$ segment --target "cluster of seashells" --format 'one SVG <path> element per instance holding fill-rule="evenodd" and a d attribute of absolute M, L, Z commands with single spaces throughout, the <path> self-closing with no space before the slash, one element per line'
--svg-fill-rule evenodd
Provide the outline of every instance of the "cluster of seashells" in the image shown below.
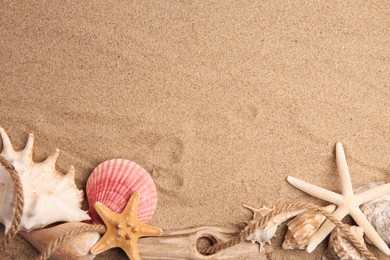
<path fill-rule="evenodd" d="M 98 201 L 116 213 L 120 213 L 126 205 L 131 195 L 136 190 L 141 196 L 138 214 L 139 220 L 146 223 L 151 219 L 156 209 L 157 201 L 157 194 L 155 185 L 151 176 L 139 165 L 132 161 L 121 159 L 114 159 L 101 163 L 92 173 L 88 179 L 86 189 L 87 196 L 90 207 L 88 212 L 81 209 L 83 198 L 83 191 L 77 188 L 74 178 L 75 172 L 72 165 L 68 173 L 64 175 L 55 169 L 56 161 L 59 155 L 58 149 L 43 162 L 34 162 L 32 158 L 34 137 L 31 133 L 25 147 L 22 151 L 15 151 L 7 134 L 4 129 L 0 127 L 0 134 L 3 146 L 1 155 L 11 163 L 20 177 L 24 196 L 24 206 L 19 233 L 37 249 L 41 252 L 46 251 L 51 242 L 73 229 L 87 225 L 103 223 L 93 207 L 94 203 Z M 76 235 L 62 243 L 50 257 L 52 259 L 94 259 L 96 255 L 90 254 L 90 248 L 95 245 L 100 238 L 100 234 L 96 232 L 88 232 Z M 5 168 L 0 165 L 0 221 L 5 227 L 5 232 L 9 231 L 14 215 L 14 198 L 11 178 Z M 50 225 L 51 227 L 43 228 Z"/>
<path fill-rule="evenodd" d="M 310 210 L 299 215 L 287 223 L 288 228 L 282 247 L 287 250 L 292 249 L 305 249 L 311 239 L 325 220 L 325 216 Z M 344 233 L 343 234 L 337 226 L 331 233 L 329 237 L 328 247 L 322 257 L 322 260 L 339 259 L 363 259 L 363 257 L 360 253 L 349 240 Z M 363 232 L 363 228 L 356 226 L 350 226 L 352 234 L 364 245 Z M 333 213 L 336 209 L 336 205 L 328 205 L 328 206 L 321 208 L 329 213 Z"/>
<path fill-rule="evenodd" d="M 77 188 L 74 178 L 75 173 L 73 165 L 67 174 L 62 174 L 55 169 L 56 162 L 59 155 L 58 149 L 43 162 L 33 162 L 33 148 L 34 136 L 30 134 L 26 145 L 22 151 L 15 151 L 7 134 L 1 127 L 0 134 L 3 146 L 1 155 L 11 163 L 20 177 L 24 196 L 24 206 L 19 233 L 36 248 L 40 251 L 45 251 L 53 241 L 73 229 L 92 224 L 102 224 L 102 221 L 93 207 L 94 203 L 98 201 L 102 203 L 112 211 L 118 213 L 122 212 L 132 193 L 136 190 L 140 195 L 140 201 L 138 215 L 139 220 L 146 223 L 151 219 L 156 209 L 157 201 L 157 194 L 155 185 L 152 178 L 146 170 L 134 162 L 123 159 L 115 159 L 103 162 L 96 167 L 88 179 L 86 187 L 86 194 L 90 207 L 88 211 L 82 210 L 83 192 Z M 282 247 L 286 249 L 305 249 L 311 239 L 325 220 L 324 216 L 313 211 L 298 210 L 293 212 L 277 215 L 269 221 L 265 227 L 260 228 L 254 233 L 247 237 L 248 241 L 260 244 L 260 252 L 266 255 L 272 253 L 271 239 L 275 236 L 278 226 L 289 219 L 294 218 L 287 223 L 288 229 Z M 94 259 L 96 255 L 90 254 L 90 248 L 94 246 L 100 238 L 100 234 L 96 232 L 86 232 L 75 236 L 61 244 L 51 256 L 51 259 Z M 360 208 L 374 228 L 386 243 L 390 244 L 390 194 L 381 198 L 362 204 Z M 327 249 L 322 258 L 323 260 L 332 259 L 364 259 L 358 251 L 338 228 L 335 228 L 330 235 Z M 5 227 L 5 232 L 9 231 L 14 215 L 14 198 L 11 178 L 5 168 L 0 165 L 0 221 Z M 247 228 L 253 223 L 270 213 L 274 209 L 265 207 L 258 209 L 247 206 L 254 213 L 253 218 L 248 224 Z M 351 232 L 364 243 L 363 230 L 356 226 L 351 226 Z M 374 182 L 358 188 L 355 192 L 362 192 L 385 182 Z M 334 212 L 336 205 L 330 205 L 322 209 L 330 213 Z"/>
<path fill-rule="evenodd" d="M 282 245 L 283 249 L 289 250 L 296 249 L 306 249 L 309 242 L 325 220 L 324 216 L 314 211 L 309 210 L 303 212 L 295 211 L 277 215 L 264 227 L 260 228 L 254 233 L 247 237 L 248 241 L 260 244 L 260 252 L 264 252 L 263 247 L 271 245 L 270 240 L 274 237 L 278 226 L 287 220 L 293 218 L 287 224 L 287 231 Z M 390 245 L 390 194 L 377 199 L 373 200 L 363 204 L 360 207 L 362 211 L 383 240 Z M 328 246 L 322 257 L 322 260 L 339 259 L 365 259 L 340 229 L 336 227 L 330 234 L 329 239 Z M 273 209 L 265 207 L 258 209 L 243 205 L 247 208 L 254 212 L 253 219 L 248 223 L 247 228 L 253 223 L 270 213 Z M 364 233 L 362 228 L 358 226 L 349 226 L 353 235 L 365 246 Z M 362 192 L 371 188 L 384 184 L 384 180 L 367 184 L 355 190 L 357 193 Z M 329 213 L 333 213 L 337 207 L 334 204 L 321 208 Z M 372 244 L 370 240 L 366 238 L 367 242 Z"/>
<path fill-rule="evenodd" d="M 246 238 L 247 240 L 260 245 L 260 249 L 261 259 L 268 259 L 267 254 L 272 253 L 272 247 L 271 240 L 275 235 L 278 226 L 289 219 L 294 218 L 287 223 L 288 228 L 282 247 L 287 250 L 294 249 L 305 249 L 310 240 L 320 227 L 325 220 L 323 215 L 310 210 L 306 211 L 300 210 L 279 214 L 272 218 L 265 226 L 258 229 L 252 234 Z M 336 227 L 332 232 L 330 236 L 328 247 L 321 260 L 340 259 L 363 259 L 358 250 L 353 246 L 345 235 Z M 245 205 L 243 206 L 253 211 L 253 219 L 248 223 L 247 228 L 252 224 L 268 214 L 273 210 L 272 208 L 264 207 L 257 209 Z M 351 232 L 364 244 L 363 233 L 363 229 L 356 226 L 351 226 Z M 335 204 L 321 208 L 329 213 L 333 213 L 336 208 Z"/>

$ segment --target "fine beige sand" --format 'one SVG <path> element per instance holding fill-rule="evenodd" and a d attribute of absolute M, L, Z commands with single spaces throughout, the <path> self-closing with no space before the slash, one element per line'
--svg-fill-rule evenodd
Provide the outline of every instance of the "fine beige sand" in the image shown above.
<path fill-rule="evenodd" d="M 158 207 L 151 224 L 167 229 L 182 228 L 203 225 L 225 225 L 239 223 L 251 219 L 251 213 L 240 205 L 245 204 L 259 206 L 263 203 L 313 202 L 322 205 L 327 204 L 291 187 L 286 181 L 286 176 L 291 175 L 338 192 L 340 187 L 335 164 L 334 147 L 336 141 L 343 141 L 354 187 L 373 181 L 386 179 L 390 173 L 390 105 L 389 58 L 390 48 L 388 20 L 390 7 L 388 1 L 216 1 L 189 1 L 185 0 L 145 1 L 44 1 L 40 4 L 31 4 L 26 1 L 1 1 L 0 9 L 0 124 L 9 133 L 16 148 L 22 148 L 30 131 L 36 135 L 34 160 L 40 161 L 59 147 L 62 151 L 57 166 L 64 173 L 72 163 L 76 169 L 76 183 L 82 190 L 90 173 L 102 161 L 113 158 L 126 158 L 138 162 L 152 174 L 158 188 Z M 0 255 L 1 259 L 29 259 L 39 252 L 18 236 Z M 284 227 L 273 241 L 275 245 L 274 259 L 319 259 L 325 247 L 325 242 L 312 254 L 301 251 L 285 251 L 280 248 Z M 100 254 L 96 259 L 127 259 L 119 248 Z M 386 257 L 370 245 L 371 250 L 382 259 Z"/>

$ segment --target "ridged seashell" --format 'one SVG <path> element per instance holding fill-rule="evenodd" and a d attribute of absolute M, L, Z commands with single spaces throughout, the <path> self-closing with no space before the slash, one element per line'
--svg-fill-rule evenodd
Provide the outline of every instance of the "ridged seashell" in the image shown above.
<path fill-rule="evenodd" d="M 75 235 L 59 244 L 56 250 L 51 254 L 50 259 L 56 259 L 60 260 L 77 259 L 89 260 L 94 259 L 96 255 L 94 255 L 89 252 L 92 246 L 94 246 L 100 238 L 100 234 L 97 232 L 85 232 L 80 234 Z M 33 245 L 37 250 L 41 252 L 45 251 L 52 242 L 63 235 L 70 230 L 84 226 L 90 225 L 85 223 L 79 222 L 69 222 L 52 227 L 44 229 L 36 230 L 29 232 L 20 232 L 23 238 Z"/>
<path fill-rule="evenodd" d="M 327 218 L 321 214 L 314 212 L 316 211 L 309 210 L 302 213 L 297 216 L 293 219 L 287 223 L 288 228 L 282 247 L 285 249 L 305 249 L 309 242 L 309 241 L 325 220 Z M 326 207 L 321 208 L 330 213 L 334 212 L 336 205 L 329 205 Z"/>
<path fill-rule="evenodd" d="M 372 200 L 361 205 L 360 208 L 363 213 L 364 213 L 368 220 L 377 232 L 382 239 L 388 244 L 390 244 L 390 195 L 386 195 L 378 199 Z M 366 185 L 360 187 L 355 190 L 356 193 L 359 193 L 369 189 L 387 183 L 384 181 L 377 182 L 373 182 Z M 368 243 L 372 244 L 368 238 L 367 240 Z"/>
<path fill-rule="evenodd" d="M 72 165 L 67 175 L 63 175 L 55 170 L 56 161 L 59 155 L 59 150 L 57 149 L 54 154 L 50 156 L 44 161 L 36 164 L 32 159 L 34 136 L 30 134 L 26 145 L 24 149 L 20 151 L 15 151 L 6 132 L 0 127 L 0 133 L 3 144 L 3 149 L 1 153 L 13 166 L 19 175 L 23 189 L 24 199 L 24 205 L 20 228 L 27 231 L 43 227 L 52 223 L 63 221 L 81 221 L 90 219 L 87 213 L 80 209 L 83 198 L 83 192 L 77 189 L 74 179 L 74 169 Z M 14 213 L 14 201 L 12 180 L 5 168 L 0 165 L 0 222 L 5 225 L 5 233 L 10 227 Z"/>
<path fill-rule="evenodd" d="M 253 243 L 259 243 L 261 247 L 265 242 L 269 242 L 274 237 L 278 227 L 280 224 L 297 215 L 305 211 L 304 209 L 300 210 L 279 214 L 270 219 L 264 227 L 261 227 L 247 237 L 246 240 L 250 241 Z M 254 212 L 253 219 L 249 221 L 247 227 L 243 231 L 247 230 L 250 226 L 274 210 L 272 208 L 264 207 L 258 209 L 248 206 L 243 206 L 249 209 Z"/>
<path fill-rule="evenodd" d="M 345 234 L 337 227 L 331 232 L 329 238 L 328 247 L 322 257 L 322 260 L 332 260 L 336 259 L 341 260 L 351 260 L 351 259 L 355 260 L 364 259 L 357 249 L 351 243 Z M 363 233 L 363 228 L 356 226 L 351 226 L 351 232 L 359 239 L 362 244 L 364 244 Z"/>
<path fill-rule="evenodd" d="M 103 223 L 101 219 L 93 207 L 94 203 L 98 201 L 102 203 L 111 210 L 117 213 L 121 213 L 128 201 L 132 193 L 135 191 L 139 192 L 140 196 L 140 200 L 138 212 L 138 219 L 143 222 L 148 222 L 152 217 L 156 209 L 157 203 L 157 194 L 155 185 L 153 180 L 149 173 L 139 165 L 131 161 L 123 159 L 115 159 L 106 161 L 97 166 L 88 179 L 86 186 L 86 190 L 89 206 L 89 213 L 93 223 Z"/>

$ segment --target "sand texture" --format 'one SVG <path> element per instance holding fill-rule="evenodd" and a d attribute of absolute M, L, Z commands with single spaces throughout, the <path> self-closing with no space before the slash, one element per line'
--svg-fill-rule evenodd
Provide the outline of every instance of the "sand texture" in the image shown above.
<path fill-rule="evenodd" d="M 185 0 L 145 1 L 42 1 L 39 5 L 24 1 L 1 1 L 0 9 L 0 124 L 9 133 L 16 148 L 22 148 L 30 131 L 36 135 L 34 160 L 40 161 L 59 147 L 61 151 L 57 166 L 64 173 L 72 163 L 76 169 L 76 182 L 79 188 L 84 188 L 89 175 L 100 162 L 114 158 L 124 158 L 136 161 L 148 170 L 156 182 L 159 198 L 157 211 L 150 223 L 165 229 L 182 228 L 203 225 L 220 225 L 240 223 L 250 219 L 251 214 L 242 204 L 259 206 L 263 203 L 312 202 L 321 205 L 327 204 L 291 187 L 285 179 L 290 175 L 335 191 L 340 192 L 334 153 L 335 141 L 343 141 L 354 187 L 373 181 L 386 179 L 390 174 L 390 86 L 389 75 L 390 31 L 388 26 L 390 5 L 388 1 L 189 1 Z M 0 255 L 1 259 L 29 259 L 39 253 L 19 236 Z M 303 251 L 285 251 L 281 249 L 281 231 L 275 241 L 274 259 L 319 259 L 325 247 L 325 242 L 311 255 Z M 127 259 L 122 251 L 115 249 L 101 254 L 95 259 Z M 381 260 L 386 258 L 377 249 L 369 247 Z"/>

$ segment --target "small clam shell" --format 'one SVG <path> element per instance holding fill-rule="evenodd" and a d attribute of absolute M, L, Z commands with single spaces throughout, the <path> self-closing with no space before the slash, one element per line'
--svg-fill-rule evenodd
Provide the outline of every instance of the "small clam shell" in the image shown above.
<path fill-rule="evenodd" d="M 354 260 L 364 259 L 357 249 L 351 243 L 344 233 L 337 227 L 331 232 L 329 239 L 328 247 L 322 257 L 322 260 L 329 260 L 334 259 L 345 260 L 349 260 L 353 259 Z M 351 231 L 358 239 L 359 237 L 360 242 L 364 244 L 363 233 L 363 228 L 356 226 L 351 226 Z"/>
<path fill-rule="evenodd" d="M 93 207 L 94 203 L 98 201 L 102 203 L 111 210 L 117 213 L 121 213 L 128 201 L 132 193 L 135 191 L 139 192 L 140 196 L 140 200 L 138 212 L 138 219 L 143 222 L 148 222 L 152 217 L 156 209 L 157 203 L 157 194 L 155 185 L 153 180 L 149 173 L 139 165 L 131 161 L 123 159 L 114 159 L 112 160 L 106 161 L 97 166 L 88 179 L 86 186 L 86 190 L 89 206 L 89 215 L 91 216 L 92 222 L 102 224 L 103 222 Z"/>
<path fill-rule="evenodd" d="M 300 214 L 293 219 L 287 223 L 288 228 L 282 247 L 285 249 L 305 249 L 309 242 L 312 237 L 319 228 L 326 218 L 321 214 L 315 212 L 310 210 Z M 328 205 L 327 207 L 323 207 L 324 210 L 330 213 L 334 212 L 336 205 Z"/>
<path fill-rule="evenodd" d="M 94 259 L 96 255 L 90 254 L 90 248 L 97 243 L 100 238 L 100 234 L 97 232 L 86 232 L 74 236 L 62 242 L 49 258 L 52 259 L 59 259 L 63 260 L 74 259 L 83 259 L 87 260 Z M 29 232 L 20 232 L 23 238 L 33 245 L 35 248 L 41 252 L 45 251 L 52 242 L 56 239 L 60 237 L 67 232 L 73 229 L 88 225 L 90 224 L 78 222 L 70 222 L 60 225 L 44 229 L 36 230 Z"/>
<path fill-rule="evenodd" d="M 386 195 L 381 198 L 369 201 L 361 205 L 360 208 L 363 213 L 382 239 L 388 244 L 390 244 L 390 195 Z M 378 182 L 373 182 L 358 188 L 355 192 L 359 193 L 369 189 L 386 183 L 383 181 Z M 368 243 L 372 244 L 368 238 L 367 240 Z"/>

